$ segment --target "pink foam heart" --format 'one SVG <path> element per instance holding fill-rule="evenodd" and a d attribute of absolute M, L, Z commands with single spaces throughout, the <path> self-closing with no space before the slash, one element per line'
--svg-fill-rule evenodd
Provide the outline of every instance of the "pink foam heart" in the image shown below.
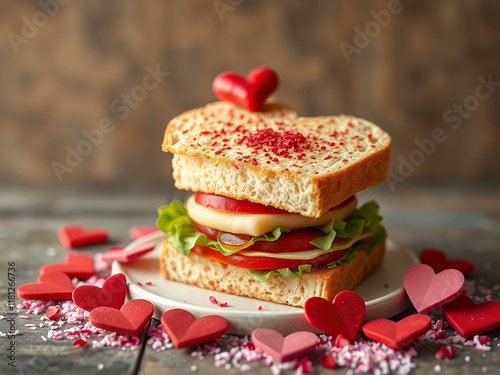
<path fill-rule="evenodd" d="M 448 269 L 435 274 L 432 268 L 426 264 L 414 265 L 406 271 L 403 278 L 403 283 L 409 298 L 418 313 L 426 313 L 435 309 L 453 300 L 461 293 L 464 282 L 464 276 L 460 271 L 453 269 Z"/>
<path fill-rule="evenodd" d="M 134 226 L 130 228 L 129 233 L 130 238 L 134 240 L 144 236 L 152 233 L 159 232 L 159 229 L 155 226 Z"/>
<path fill-rule="evenodd" d="M 365 323 L 362 327 L 363 333 L 369 338 L 397 350 L 402 349 L 427 332 L 431 327 L 431 319 L 429 316 L 420 314 L 412 314 L 397 322 L 381 318 L 372 320 Z"/>
<path fill-rule="evenodd" d="M 62 244 L 67 248 L 74 248 L 87 246 L 100 244 L 108 242 L 109 235 L 107 230 L 98 228 L 94 229 L 87 229 L 82 226 L 74 225 L 69 225 L 59 228 L 57 234 L 59 239 Z"/>
<path fill-rule="evenodd" d="M 444 317 L 461 336 L 468 338 L 475 336 L 500 327 L 500 302 L 496 301 L 487 301 L 476 305 L 473 300 L 465 296 L 460 296 L 454 301 L 444 307 Z"/>
<path fill-rule="evenodd" d="M 154 307 L 152 303 L 146 300 L 140 299 L 136 299 L 124 304 L 119 310 L 111 307 L 99 307 L 95 308 L 90 312 L 89 319 L 90 323 L 96 327 L 126 335 L 137 336 L 150 320 L 154 311 Z"/>
<path fill-rule="evenodd" d="M 67 300 L 71 299 L 73 289 L 73 285 L 69 277 L 64 273 L 56 271 L 52 271 L 40 275 L 38 278 L 36 283 L 29 283 L 20 285 L 17 290 L 19 298 L 33 300 Z"/>
<path fill-rule="evenodd" d="M 81 285 L 74 290 L 72 296 L 74 302 L 80 307 L 87 311 L 91 311 L 95 308 L 103 306 L 111 307 L 119 310 L 124 303 L 127 292 L 127 281 L 125 275 L 120 273 L 108 277 L 104 283 L 103 282 L 102 288 L 92 285 Z"/>
<path fill-rule="evenodd" d="M 52 263 L 44 265 L 40 269 L 40 273 L 42 274 L 55 271 L 62 272 L 66 274 L 70 277 L 75 277 L 84 280 L 89 278 L 95 274 L 94 267 L 94 263 L 93 259 L 89 254 L 72 251 L 67 253 L 64 263 Z"/>
<path fill-rule="evenodd" d="M 307 300 L 304 305 L 304 311 L 306 320 L 313 326 L 334 337 L 341 334 L 352 344 L 355 340 L 366 312 L 366 305 L 362 298 L 354 292 L 345 290 L 337 294 L 331 303 L 326 299 L 319 297 L 312 297 Z"/>
<path fill-rule="evenodd" d="M 438 273 L 446 269 L 456 269 L 462 272 L 466 276 L 472 273 L 474 269 L 474 265 L 470 262 L 466 260 L 458 259 L 448 259 L 445 253 L 438 249 L 423 249 L 420 254 L 420 258 L 421 262 L 430 266 L 433 268 L 434 272 Z"/>
<path fill-rule="evenodd" d="M 259 328 L 252 331 L 251 337 L 254 345 L 274 358 L 277 362 L 285 362 L 310 352 L 313 351 L 318 340 L 318 337 L 314 334 L 310 332 L 304 331 L 295 332 L 285 337 L 275 330 L 262 328 Z"/>
<path fill-rule="evenodd" d="M 222 336 L 227 331 L 228 323 L 226 319 L 217 315 L 209 315 L 197 319 L 188 311 L 181 309 L 172 309 L 165 311 L 161 317 L 161 323 L 163 328 L 167 333 L 174 345 L 178 348 L 182 348 L 191 346 L 214 340 Z"/>
<path fill-rule="evenodd" d="M 247 76 L 243 77 L 233 72 L 224 72 L 216 76 L 213 81 L 212 90 L 215 96 L 221 100 L 229 101 L 239 105 L 251 111 L 258 111 L 265 102 L 268 97 L 278 86 L 278 75 L 272 70 L 265 67 L 258 67 L 249 72 Z"/>
<path fill-rule="evenodd" d="M 131 249 L 122 251 L 116 250 L 109 250 L 103 253 L 101 259 L 106 262 L 117 261 L 121 263 L 126 263 L 136 259 L 142 256 L 151 251 L 155 249 L 155 244 L 150 242 L 135 247 Z"/>

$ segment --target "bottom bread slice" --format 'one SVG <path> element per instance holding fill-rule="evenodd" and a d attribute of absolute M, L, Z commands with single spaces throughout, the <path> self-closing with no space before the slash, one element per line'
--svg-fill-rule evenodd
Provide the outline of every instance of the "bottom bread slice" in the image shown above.
<path fill-rule="evenodd" d="M 295 306 L 302 307 L 307 299 L 314 296 L 319 296 L 331 301 L 339 291 L 353 289 L 380 266 L 385 252 L 385 244 L 379 245 L 370 253 L 364 250 L 358 250 L 355 258 L 350 264 L 342 265 L 329 269 L 325 267 L 319 267 L 294 278 L 289 278 L 279 275 L 272 274 L 267 281 L 263 282 L 254 280 L 246 269 L 220 263 L 193 253 L 189 256 L 185 256 L 173 248 L 168 241 L 163 241 L 160 257 L 160 275 L 165 279 L 198 286 L 204 288 L 257 299 Z"/>

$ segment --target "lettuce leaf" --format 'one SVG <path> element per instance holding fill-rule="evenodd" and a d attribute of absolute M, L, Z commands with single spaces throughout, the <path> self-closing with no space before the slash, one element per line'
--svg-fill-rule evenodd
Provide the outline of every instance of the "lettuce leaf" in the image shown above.
<path fill-rule="evenodd" d="M 164 232 L 169 234 L 169 240 L 170 244 L 184 255 L 189 256 L 191 249 L 197 244 L 219 250 L 222 254 L 227 256 L 235 253 L 236 251 L 226 248 L 218 241 L 207 238 L 205 234 L 198 232 L 195 228 L 193 222 L 189 217 L 184 204 L 180 201 L 174 199 L 170 204 L 163 206 L 158 209 L 158 217 L 156 223 L 157 227 Z M 255 236 L 250 239 L 252 244 L 257 241 L 267 241 L 271 242 L 275 241 L 280 237 L 282 233 L 289 232 L 289 229 L 279 227 L 270 232 L 266 233 L 260 236 Z"/>
<path fill-rule="evenodd" d="M 298 276 L 305 272 L 310 272 L 313 266 L 309 265 L 301 265 L 293 269 L 285 268 L 273 270 L 250 270 L 249 272 L 252 277 L 257 281 L 264 282 L 273 274 L 284 276 L 288 278 L 293 278 Z"/>

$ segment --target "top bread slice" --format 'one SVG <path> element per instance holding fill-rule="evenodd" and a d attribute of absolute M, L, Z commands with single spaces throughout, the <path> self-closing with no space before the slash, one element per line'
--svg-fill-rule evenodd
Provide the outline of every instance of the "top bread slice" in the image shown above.
<path fill-rule="evenodd" d="M 391 138 L 385 131 L 369 121 L 347 115 L 315 117 L 299 117 L 294 110 L 280 103 L 266 103 L 261 112 L 252 112 L 229 102 L 217 102 L 183 113 L 171 120 L 166 129 L 162 147 L 163 151 L 173 153 L 173 175 L 176 188 L 221 195 L 237 199 L 244 199 L 311 217 L 318 217 L 356 193 L 384 181 L 388 173 Z"/>

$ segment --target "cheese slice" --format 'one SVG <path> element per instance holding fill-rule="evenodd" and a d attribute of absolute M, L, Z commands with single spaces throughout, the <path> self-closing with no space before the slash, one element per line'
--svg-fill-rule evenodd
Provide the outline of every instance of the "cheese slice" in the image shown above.
<path fill-rule="evenodd" d="M 238 254 L 250 257 L 259 257 L 276 258 L 283 259 L 304 260 L 308 260 L 313 259 L 321 255 L 327 254 L 333 252 L 347 249 L 353 246 L 357 242 L 364 239 L 371 237 L 373 233 L 369 231 L 365 231 L 358 237 L 354 239 L 343 239 L 340 241 L 333 243 L 331 248 L 327 250 L 316 249 L 312 250 L 292 252 L 283 252 L 277 253 L 269 252 L 247 251 L 243 250 L 243 251 L 238 252 Z"/>
<path fill-rule="evenodd" d="M 225 232 L 255 236 L 259 236 L 280 227 L 292 229 L 327 225 L 334 217 L 344 219 L 350 215 L 356 208 L 357 202 L 356 198 L 352 199 L 349 203 L 340 208 L 331 210 L 318 218 L 314 218 L 306 217 L 296 213 L 278 214 L 259 214 L 239 213 L 212 209 L 201 205 L 196 202 L 193 195 L 186 201 L 186 206 L 189 217 L 194 221 L 202 225 Z"/>

